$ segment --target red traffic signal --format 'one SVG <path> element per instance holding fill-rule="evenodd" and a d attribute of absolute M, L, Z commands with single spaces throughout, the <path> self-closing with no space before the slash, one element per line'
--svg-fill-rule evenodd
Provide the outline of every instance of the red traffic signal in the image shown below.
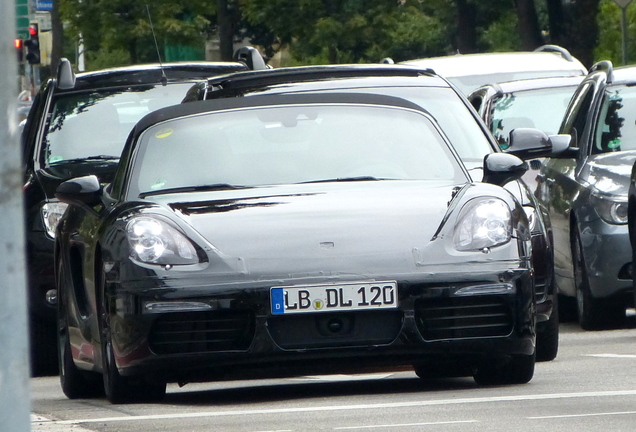
<path fill-rule="evenodd" d="M 14 41 L 14 45 L 16 49 L 18 58 L 18 62 L 20 63 L 22 62 L 24 57 L 23 48 L 24 47 L 22 39 L 16 38 Z"/>
<path fill-rule="evenodd" d="M 30 39 L 28 39 L 23 43 L 26 47 L 26 59 L 29 64 L 35 65 L 40 64 L 40 57 L 39 34 L 38 23 L 31 23 L 29 27 L 29 31 Z"/>
<path fill-rule="evenodd" d="M 31 23 L 28 30 L 31 39 L 38 39 L 39 36 L 38 25 L 37 23 Z"/>

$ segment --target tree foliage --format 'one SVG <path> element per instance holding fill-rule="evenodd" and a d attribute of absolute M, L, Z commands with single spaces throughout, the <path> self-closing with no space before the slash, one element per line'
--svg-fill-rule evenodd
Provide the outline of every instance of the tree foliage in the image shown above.
<path fill-rule="evenodd" d="M 242 40 L 260 47 L 267 58 L 283 49 L 290 54 L 292 64 L 375 62 L 385 57 L 391 57 L 396 61 L 461 52 L 528 50 L 544 43 L 561 44 L 589 66 L 595 58 L 608 57 L 620 61 L 620 10 L 612 0 L 581 0 L 565 2 L 561 0 L 475 0 L 147 0 L 143 3 L 126 0 L 58 0 L 60 15 L 66 26 L 67 42 L 73 44 L 81 36 L 85 45 L 88 67 L 94 69 L 113 65 L 157 61 L 157 55 L 148 17 L 150 11 L 161 53 L 167 52 L 165 47 L 180 46 L 203 47 L 213 34 L 220 34 L 223 59 L 227 61 L 233 43 Z M 630 13 L 630 22 L 636 19 L 635 13 Z"/>
<path fill-rule="evenodd" d="M 594 49 L 595 58 L 611 60 L 615 66 L 622 65 L 622 12 L 619 6 L 612 0 L 602 0 L 600 6 L 600 11 L 598 19 L 599 28 L 604 30 L 600 32 L 598 45 Z M 626 8 L 627 20 L 627 63 L 636 63 L 636 44 L 633 43 L 636 39 L 636 7 L 630 7 Z"/>
<path fill-rule="evenodd" d="M 410 58 L 424 51 L 440 54 L 448 48 L 448 41 L 444 38 L 443 26 L 440 20 L 425 13 L 420 1 L 372 0 L 239 0 L 246 23 L 253 26 L 268 26 L 278 37 L 279 43 L 289 48 L 296 62 L 301 63 L 341 63 L 377 61 L 381 58 L 389 56 L 399 59 Z"/>
<path fill-rule="evenodd" d="M 215 4 L 213 0 L 148 0 L 144 2 L 135 2 L 128 0 L 60 0 L 60 13 L 62 18 L 68 25 L 66 30 L 70 40 L 82 40 L 86 51 L 87 63 L 103 66 L 101 63 L 115 62 L 123 64 L 158 61 L 150 22 L 152 21 L 158 42 L 162 48 L 169 44 L 197 44 L 203 46 L 211 23 L 210 19 L 215 14 Z"/>

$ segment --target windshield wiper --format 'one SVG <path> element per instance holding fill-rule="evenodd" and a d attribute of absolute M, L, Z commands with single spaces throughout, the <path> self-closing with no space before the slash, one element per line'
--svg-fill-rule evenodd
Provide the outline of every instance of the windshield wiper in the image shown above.
<path fill-rule="evenodd" d="M 93 156 L 69 159 L 63 159 L 58 161 L 54 161 L 49 163 L 50 165 L 57 164 L 67 163 L 68 164 L 81 163 L 94 161 L 98 160 L 99 161 L 119 161 L 120 157 L 119 156 L 103 155 L 97 155 Z"/>
<path fill-rule="evenodd" d="M 218 184 L 195 186 L 178 187 L 161 189 L 157 190 L 144 192 L 139 194 L 139 198 L 144 198 L 149 196 L 165 194 L 180 193 L 192 192 L 207 191 L 214 191 L 227 190 L 242 189 L 247 188 L 247 186 L 235 185 L 224 183 L 218 183 Z"/>
<path fill-rule="evenodd" d="M 375 181 L 386 180 L 384 179 L 371 176 L 357 176 L 355 177 L 345 177 L 329 179 L 317 180 L 302 182 L 300 184 L 313 183 L 340 182 L 345 182 L 368 181 Z"/>

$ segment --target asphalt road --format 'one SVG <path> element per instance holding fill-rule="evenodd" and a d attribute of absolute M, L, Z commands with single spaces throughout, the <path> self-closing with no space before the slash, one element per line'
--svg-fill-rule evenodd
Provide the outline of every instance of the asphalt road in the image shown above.
<path fill-rule="evenodd" d="M 169 385 L 166 399 L 160 404 L 111 405 L 106 399 L 67 400 L 61 391 L 57 377 L 31 378 L 32 404 L 32 430 L 37 432 L 88 431 L 127 432 L 152 431 L 292 432 L 315 431 L 450 431 L 507 431 L 578 431 L 634 432 L 636 428 L 636 317 L 631 310 L 626 329 L 583 333 L 576 324 L 561 324 L 560 353 L 555 361 L 537 364 L 534 378 L 529 384 L 517 386 L 479 387 L 469 378 L 424 382 L 410 372 L 356 376 L 305 377 L 294 379 L 199 384 L 183 386 Z"/>

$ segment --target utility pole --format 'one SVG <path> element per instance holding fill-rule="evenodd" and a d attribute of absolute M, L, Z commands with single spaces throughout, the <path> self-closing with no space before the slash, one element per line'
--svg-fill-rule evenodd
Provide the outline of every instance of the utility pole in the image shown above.
<path fill-rule="evenodd" d="M 622 44 L 622 64 L 625 65 L 627 64 L 627 15 L 626 10 L 629 5 L 633 0 L 613 0 L 621 9 L 621 22 Z"/>
<path fill-rule="evenodd" d="M 16 3 L 12 1 L 1 1 L 0 6 L 0 76 L 0 214 L 2 218 L 0 225 L 0 401 L 0 429 L 8 431 L 30 431 L 30 402 L 26 283 L 23 210 L 22 205 L 22 182 L 20 149 L 18 141 L 17 106 L 17 94 L 16 81 L 18 68 L 14 45 L 16 25 L 15 19 Z"/>

